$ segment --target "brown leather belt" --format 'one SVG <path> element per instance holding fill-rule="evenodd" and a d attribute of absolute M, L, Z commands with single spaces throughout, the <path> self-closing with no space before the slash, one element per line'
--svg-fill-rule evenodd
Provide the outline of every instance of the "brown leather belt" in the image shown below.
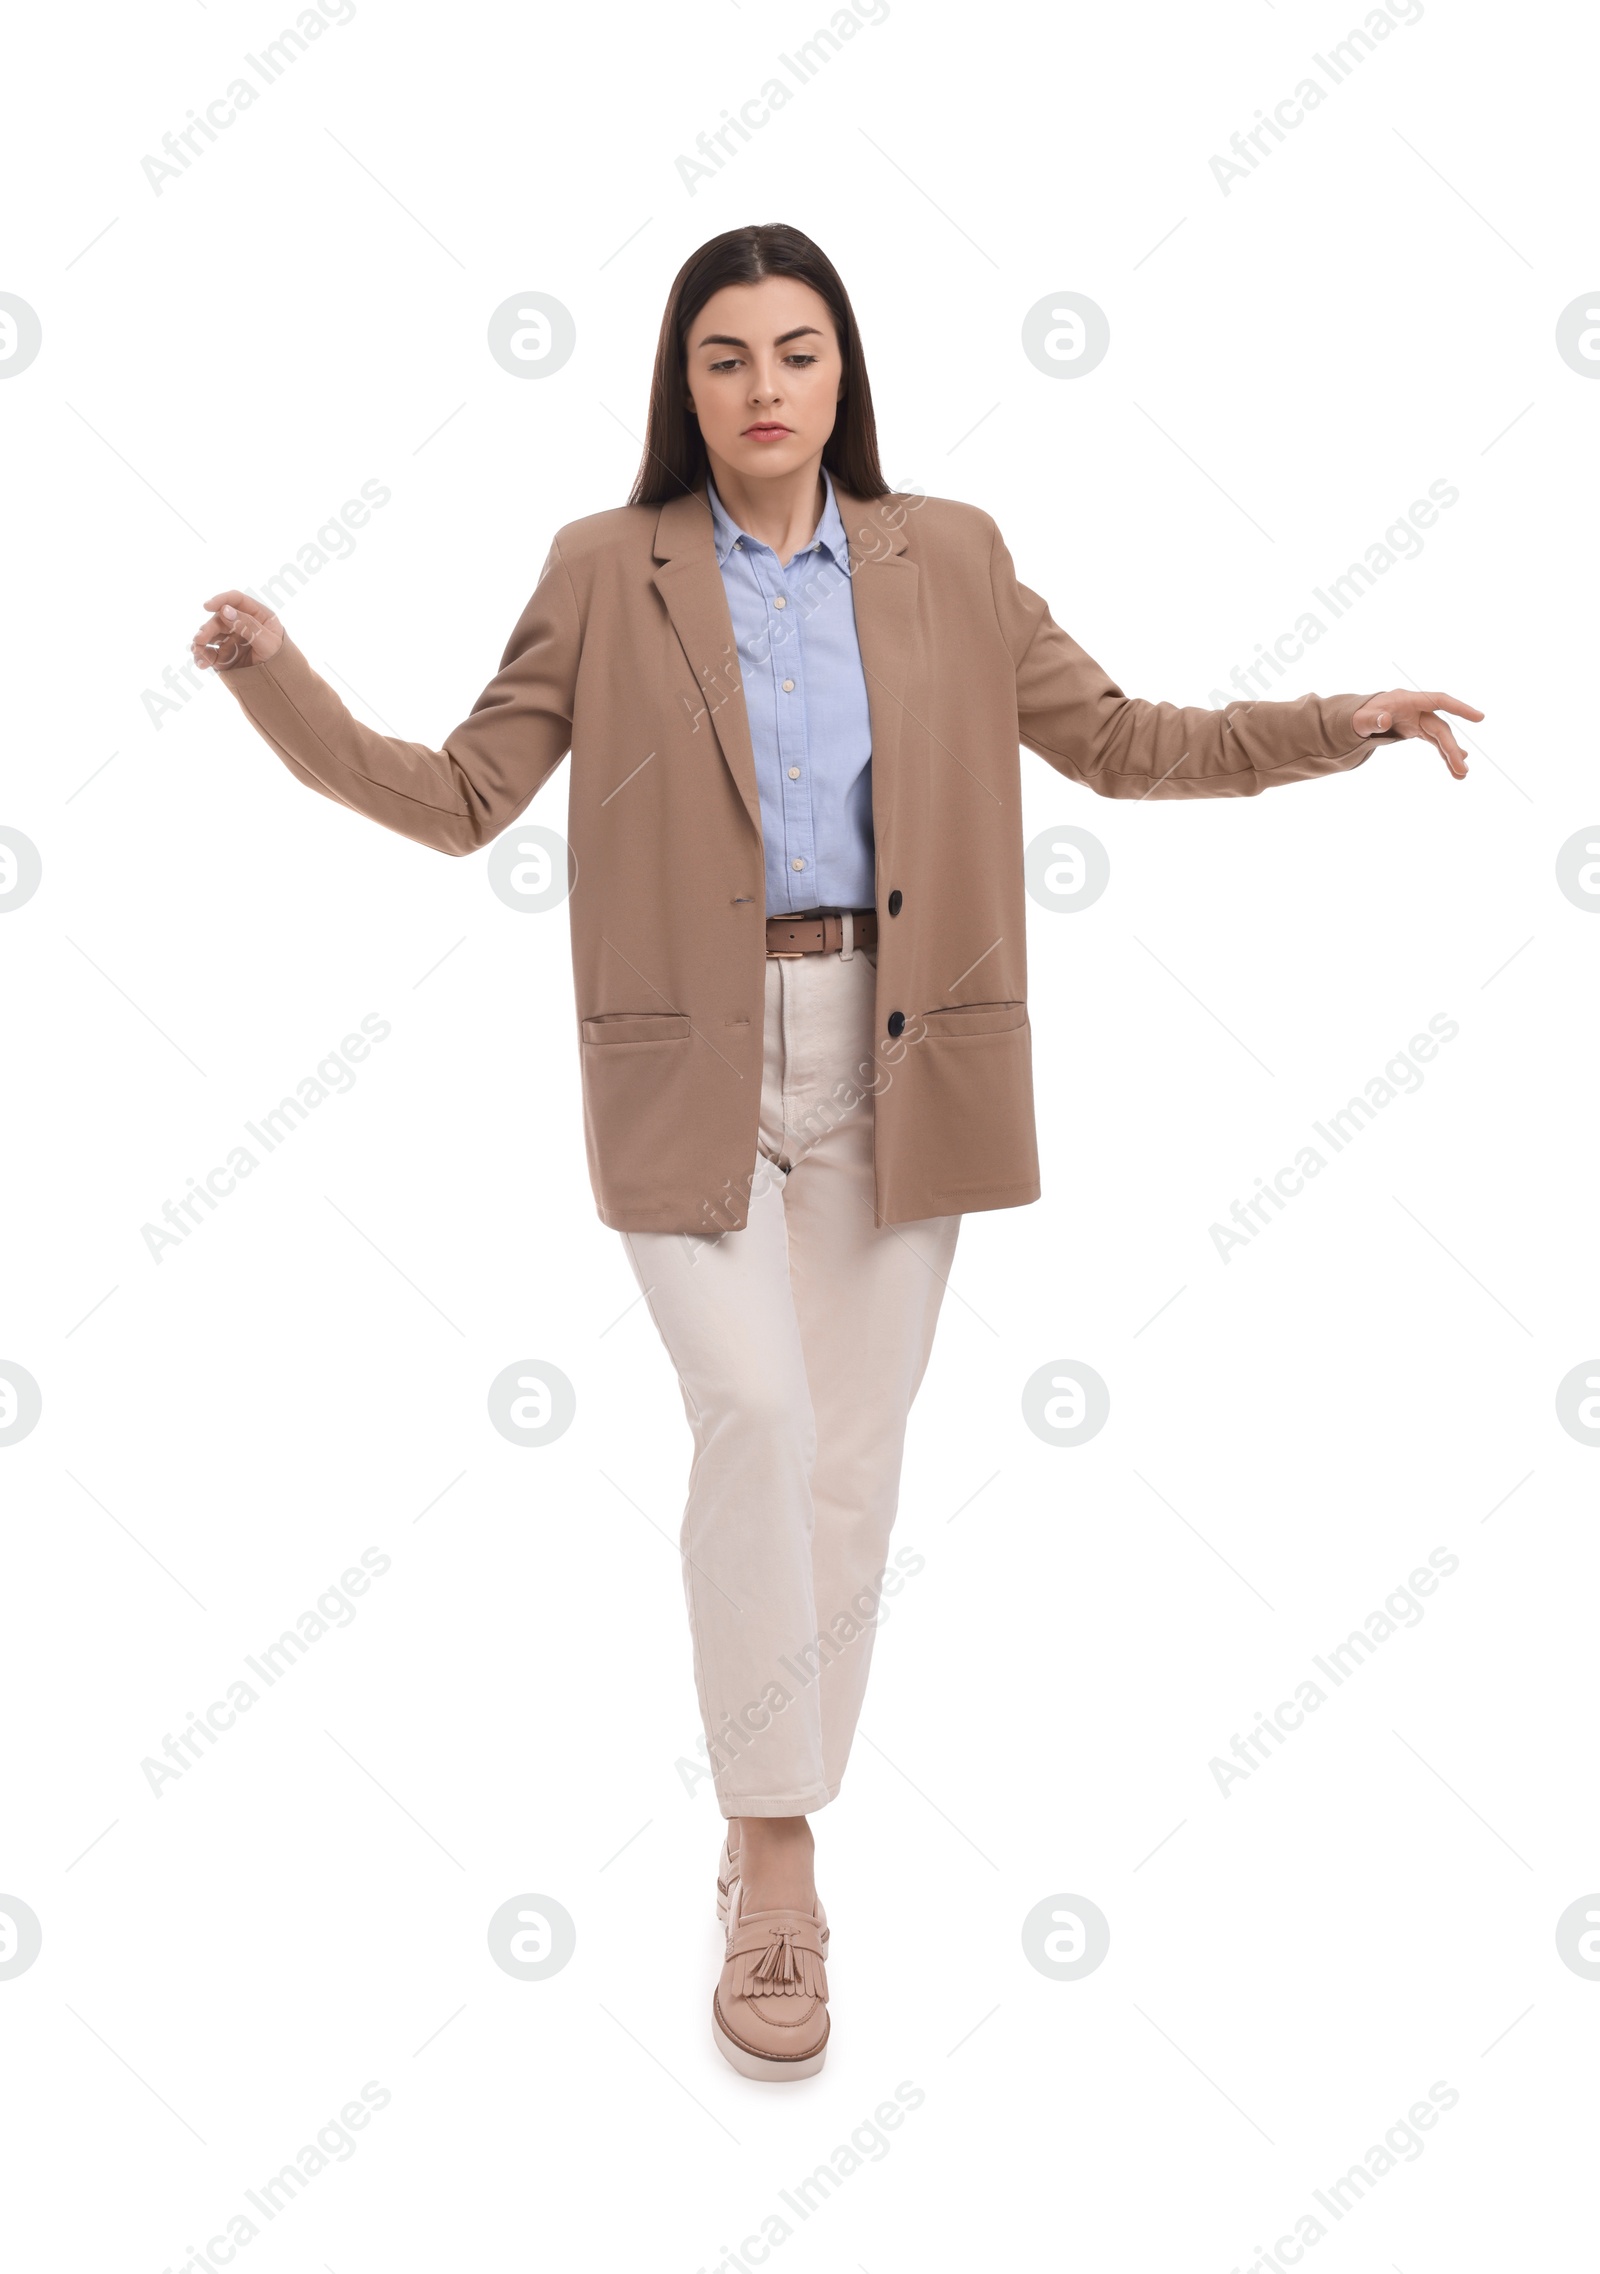
<path fill-rule="evenodd" d="M 809 954 L 838 952 L 843 947 L 843 921 L 840 912 L 824 912 L 813 915 L 792 917 L 774 917 L 766 920 L 767 955 L 787 958 Z M 853 945 L 858 948 L 876 946 L 878 927 L 876 910 L 853 911 Z"/>

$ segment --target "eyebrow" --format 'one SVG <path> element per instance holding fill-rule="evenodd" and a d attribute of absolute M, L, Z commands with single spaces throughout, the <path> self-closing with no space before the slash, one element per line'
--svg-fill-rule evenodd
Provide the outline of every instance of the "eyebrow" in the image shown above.
<path fill-rule="evenodd" d="M 774 341 L 774 345 L 782 345 L 803 336 L 823 336 L 818 327 L 806 325 L 797 327 L 781 335 Z M 749 343 L 734 335 L 704 335 L 697 345 L 724 344 L 747 349 Z"/>

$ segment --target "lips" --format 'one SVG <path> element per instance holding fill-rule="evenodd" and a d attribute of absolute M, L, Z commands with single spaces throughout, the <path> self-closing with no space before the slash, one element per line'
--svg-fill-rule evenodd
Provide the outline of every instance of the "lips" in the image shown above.
<path fill-rule="evenodd" d="M 758 439 L 773 438 L 793 432 L 782 424 L 774 422 L 760 422 L 744 430 L 745 437 Z"/>

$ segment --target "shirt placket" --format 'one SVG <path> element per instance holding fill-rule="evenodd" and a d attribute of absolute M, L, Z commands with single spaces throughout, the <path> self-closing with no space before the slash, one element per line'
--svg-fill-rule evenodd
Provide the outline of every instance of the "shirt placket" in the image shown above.
<path fill-rule="evenodd" d="M 815 819 L 807 735 L 800 612 L 795 605 L 793 573 L 808 556 L 798 553 L 785 568 L 777 568 L 784 590 L 772 596 L 778 625 L 772 651 L 773 693 L 777 724 L 777 743 L 785 825 L 785 857 L 791 910 L 817 905 Z M 786 605 L 775 607 L 780 596 Z"/>
<path fill-rule="evenodd" d="M 815 862 L 814 823 L 810 798 L 809 766 L 806 761 L 803 692 L 798 662 L 798 631 L 790 628 L 793 620 L 787 576 L 773 551 L 758 540 L 742 537 L 735 541 L 743 555 L 762 604 L 778 766 L 779 815 L 782 827 L 780 854 L 784 884 L 781 907 L 773 913 L 791 913 L 815 903 L 813 881 Z"/>

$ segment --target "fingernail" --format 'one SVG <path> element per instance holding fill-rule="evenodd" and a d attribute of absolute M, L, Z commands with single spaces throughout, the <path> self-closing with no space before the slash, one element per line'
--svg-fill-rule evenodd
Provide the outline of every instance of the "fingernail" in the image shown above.
<path fill-rule="evenodd" d="M 230 604 L 224 606 L 223 613 L 224 619 L 230 621 L 234 619 L 237 612 L 233 606 Z"/>

